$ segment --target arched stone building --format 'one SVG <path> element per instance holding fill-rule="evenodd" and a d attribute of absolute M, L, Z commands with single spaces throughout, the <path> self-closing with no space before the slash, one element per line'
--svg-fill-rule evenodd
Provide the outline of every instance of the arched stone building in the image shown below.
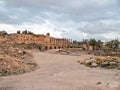
<path fill-rule="evenodd" d="M 39 34 L 38 35 L 32 34 L 18 34 L 14 33 L 16 34 L 8 34 L 5 36 L 0 36 L 0 42 L 3 41 L 7 41 L 7 42 L 12 44 L 16 43 L 23 44 L 21 43 L 28 44 L 34 43 L 40 45 L 40 49 L 44 48 L 45 49 L 54 49 L 61 48 L 65 48 L 69 47 L 72 43 L 68 40 L 67 39 L 57 38 L 51 37 L 49 33 L 45 34 L 47 35 Z"/>

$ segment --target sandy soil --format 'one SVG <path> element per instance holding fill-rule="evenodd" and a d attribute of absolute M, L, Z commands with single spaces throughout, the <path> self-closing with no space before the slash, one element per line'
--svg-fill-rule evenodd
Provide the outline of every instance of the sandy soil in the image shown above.
<path fill-rule="evenodd" d="M 65 55 L 55 54 L 51 54 L 51 51 L 47 52 L 32 52 L 34 56 L 34 60 L 38 63 L 39 67 L 37 70 L 32 72 L 19 75 L 10 76 L 4 77 L 0 77 L 0 90 L 120 90 L 120 71 L 118 70 L 111 70 L 99 68 L 92 68 L 86 67 L 76 62 L 79 60 L 83 60 L 84 58 L 91 57 L 90 55 L 86 55 L 74 56 Z"/>

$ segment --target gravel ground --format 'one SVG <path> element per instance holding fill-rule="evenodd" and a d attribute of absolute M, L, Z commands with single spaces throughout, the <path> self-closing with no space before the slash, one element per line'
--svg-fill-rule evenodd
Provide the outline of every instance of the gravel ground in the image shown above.
<path fill-rule="evenodd" d="M 39 68 L 35 71 L 31 71 L 33 72 L 18 75 L 2 77 L 0 77 L 0 90 L 120 90 L 120 70 L 114 70 L 98 68 L 93 68 L 85 67 L 84 65 L 80 65 L 80 64 L 76 62 L 79 60 L 83 60 L 83 59 L 91 57 L 91 55 L 85 55 L 85 54 L 78 56 L 63 55 L 57 54 L 52 54 L 51 51 L 45 52 L 38 52 L 32 51 L 34 58 L 34 59 L 37 63 L 39 66 Z"/>

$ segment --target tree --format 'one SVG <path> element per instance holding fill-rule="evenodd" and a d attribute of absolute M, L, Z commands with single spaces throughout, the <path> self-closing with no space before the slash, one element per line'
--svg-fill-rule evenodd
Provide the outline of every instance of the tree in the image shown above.
<path fill-rule="evenodd" d="M 112 40 L 107 42 L 106 45 L 107 46 L 110 48 L 111 51 L 112 49 L 115 50 L 119 48 L 120 42 L 120 41 L 116 39 L 117 40 Z"/>
<path fill-rule="evenodd" d="M 29 31 L 28 30 L 27 34 L 35 35 L 33 32 Z"/>
<path fill-rule="evenodd" d="M 95 39 L 91 39 L 90 38 L 89 45 L 94 46 L 96 46 L 97 45 L 97 41 Z"/>
<path fill-rule="evenodd" d="M 89 48 L 89 40 L 87 39 L 83 39 L 82 43 L 85 44 L 87 51 Z"/>
<path fill-rule="evenodd" d="M 46 36 L 50 36 L 50 33 L 47 33 Z"/>
<path fill-rule="evenodd" d="M 114 39 L 114 49 L 118 49 L 120 44 L 120 41 L 116 39 L 115 41 Z"/>
<path fill-rule="evenodd" d="M 112 41 L 108 41 L 106 44 L 106 45 L 111 51 L 112 47 Z"/>
<path fill-rule="evenodd" d="M 18 29 L 17 34 L 21 34 L 20 29 L 19 31 Z"/>
<path fill-rule="evenodd" d="M 99 39 L 96 43 L 96 44 L 99 49 L 102 48 L 103 42 L 100 40 Z"/>
<path fill-rule="evenodd" d="M 4 35 L 2 36 L 9 34 L 7 32 L 3 30 L 4 31 L 0 31 L 0 35 Z"/>
<path fill-rule="evenodd" d="M 26 29 L 25 31 L 22 31 L 22 34 L 27 34 L 28 33 Z"/>
<path fill-rule="evenodd" d="M 95 48 L 96 45 L 97 47 L 97 41 L 95 39 L 91 39 L 90 38 L 89 45 L 93 47 L 93 51 Z"/>

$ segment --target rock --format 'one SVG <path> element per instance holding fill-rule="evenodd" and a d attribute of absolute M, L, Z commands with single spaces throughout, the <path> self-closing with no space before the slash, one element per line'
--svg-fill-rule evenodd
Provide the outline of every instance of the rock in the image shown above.
<path fill-rule="evenodd" d="M 117 69 L 119 69 L 120 71 L 120 63 L 118 63 L 118 65 Z"/>
<path fill-rule="evenodd" d="M 13 47 L 9 47 L 9 49 L 8 50 L 12 52 L 16 51 L 15 50 Z"/>
<path fill-rule="evenodd" d="M 79 59 L 77 62 L 80 63 Z"/>
<path fill-rule="evenodd" d="M 98 57 L 86 59 L 85 60 L 81 62 L 81 61 L 78 63 L 85 64 L 86 66 L 93 67 L 98 67 L 98 66 L 109 69 L 120 69 L 120 57 L 116 57 L 109 56 L 105 57 Z"/>
<path fill-rule="evenodd" d="M 93 59 L 93 57 L 90 57 L 90 59 Z"/>
<path fill-rule="evenodd" d="M 120 63 L 117 68 L 119 71 L 120 69 Z"/>
<path fill-rule="evenodd" d="M 107 56 L 107 58 L 111 58 L 111 56 Z"/>
<path fill-rule="evenodd" d="M 117 63 L 118 62 L 112 62 L 108 63 L 111 65 L 115 65 L 116 67 Z"/>
<path fill-rule="evenodd" d="M 102 84 L 102 82 L 97 82 L 97 86 L 98 85 Z"/>
<path fill-rule="evenodd" d="M 116 62 L 112 62 L 108 63 L 111 65 L 107 68 L 111 69 L 114 69 L 119 67 L 119 64 Z"/>
<path fill-rule="evenodd" d="M 104 62 L 100 64 L 101 67 L 105 67 L 109 66 L 109 63 L 108 62 Z"/>
<path fill-rule="evenodd" d="M 91 65 L 91 67 L 97 67 L 99 65 L 93 62 Z"/>
<path fill-rule="evenodd" d="M 20 47 L 16 46 L 14 46 L 10 45 L 10 46 L 6 44 L 7 45 L 1 45 L 0 48 L 1 48 L 0 53 L 0 76 L 3 76 L 15 74 L 19 74 L 35 70 L 37 66 L 37 64 L 31 60 L 32 56 L 32 55 Z M 26 62 L 26 59 L 29 58 L 29 61 Z"/>
<path fill-rule="evenodd" d="M 86 66 L 91 66 L 92 62 L 91 60 L 86 60 L 85 63 Z"/>
<path fill-rule="evenodd" d="M 23 54 L 23 51 L 19 50 L 21 51 L 18 51 L 18 54 Z"/>
<path fill-rule="evenodd" d="M 80 61 L 79 63 L 81 64 L 85 64 L 85 61 Z"/>
<path fill-rule="evenodd" d="M 93 61 L 92 62 L 96 60 L 93 58 L 89 60 Z"/>
<path fill-rule="evenodd" d="M 81 64 L 85 64 L 85 61 L 87 60 L 78 60 L 77 62 Z"/>

